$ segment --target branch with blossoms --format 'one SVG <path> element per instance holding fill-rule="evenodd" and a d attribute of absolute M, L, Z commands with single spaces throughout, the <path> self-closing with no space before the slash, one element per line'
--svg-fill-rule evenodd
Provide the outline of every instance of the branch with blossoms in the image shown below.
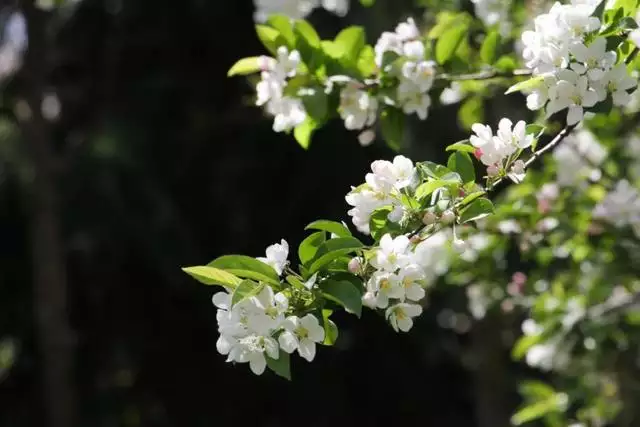
<path fill-rule="evenodd" d="M 522 34 L 527 71 L 498 69 L 496 37 L 488 32 L 480 50 L 487 70 L 458 72 L 454 60 L 469 28 L 468 20 L 462 19 L 427 43 L 412 19 L 400 24 L 394 32 L 384 32 L 374 47 L 366 45 L 363 29 L 351 26 L 332 40 L 321 40 L 308 22 L 276 16 L 256 28 L 259 38 L 276 57 L 244 58 L 231 68 L 229 75 L 245 75 L 260 72 L 256 103 L 274 117 L 274 131 L 292 131 L 301 145 L 308 146 L 312 132 L 336 114 L 342 118 L 347 129 L 361 131 L 361 143 L 370 142 L 372 128 L 377 121 L 384 137 L 395 146 L 404 127 L 403 116 L 410 113 L 426 120 L 431 103 L 430 92 L 445 88 L 440 83 L 458 80 L 484 80 L 531 75 L 529 79 L 511 86 L 506 93 L 528 91 L 527 104 L 531 109 L 544 109 L 547 117 L 566 111 L 566 126 L 542 148 L 535 150 L 545 126 L 502 119 L 495 132 L 489 125 L 473 124 L 471 138 L 446 147 L 451 153 L 446 166 L 427 161 L 415 163 L 402 155 L 391 161 L 375 160 L 363 183 L 347 193 L 348 214 L 357 230 L 374 241 L 365 244 L 342 223 L 322 219 L 306 226 L 312 233 L 297 247 L 298 269 L 289 262 L 289 244 L 284 240 L 268 248 L 264 259 L 235 254 L 222 256 L 203 266 L 188 267 L 183 270 L 204 284 L 221 286 L 224 290 L 213 295 L 220 335 L 216 348 L 229 362 L 248 363 L 255 374 L 262 374 L 267 367 L 283 377 L 290 378 L 290 354 L 297 353 L 309 362 L 314 359 L 317 345 L 334 345 L 339 329 L 330 316 L 341 309 L 360 317 L 363 307 L 381 312 L 395 331 L 408 332 L 422 311 L 421 302 L 439 274 L 444 243 L 462 255 L 470 248 L 458 229 L 493 214 L 494 205 L 487 195 L 508 182 L 521 182 L 531 164 L 560 144 L 588 112 L 606 111 L 625 102 L 638 83 L 627 72 L 625 60 L 635 55 L 625 36 L 634 27 L 621 17 L 609 19 L 605 9 L 583 4 L 562 5 L 557 2 L 548 13 L 536 18 L 535 29 Z"/>

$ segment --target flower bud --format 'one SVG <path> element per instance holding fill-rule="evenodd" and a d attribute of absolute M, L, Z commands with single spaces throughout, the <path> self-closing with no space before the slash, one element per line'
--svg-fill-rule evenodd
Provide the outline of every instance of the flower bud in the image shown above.
<path fill-rule="evenodd" d="M 455 238 L 453 242 L 453 247 L 457 252 L 461 254 L 465 252 L 466 251 L 468 247 L 467 242 L 461 239 L 457 238 Z"/>
<path fill-rule="evenodd" d="M 375 139 L 376 135 L 374 131 L 369 129 L 364 131 L 358 135 L 358 140 L 361 146 L 365 147 L 370 145 Z"/>
<path fill-rule="evenodd" d="M 422 238 L 418 235 L 415 235 L 410 238 L 410 242 L 413 244 L 417 244 L 420 243 L 421 239 Z"/>
<path fill-rule="evenodd" d="M 433 212 L 429 211 L 427 211 L 424 215 L 422 219 L 423 224 L 427 226 L 434 224 L 437 220 L 437 216 Z"/>
<path fill-rule="evenodd" d="M 479 160 L 482 157 L 483 153 L 481 149 L 480 148 L 476 148 L 474 152 L 474 157 Z"/>
<path fill-rule="evenodd" d="M 447 210 L 442 214 L 441 219 L 442 223 L 446 224 L 450 224 L 454 222 L 456 218 L 456 216 L 454 212 L 450 210 Z"/>
<path fill-rule="evenodd" d="M 493 177 L 498 176 L 500 171 L 498 167 L 495 165 L 491 165 L 487 167 L 487 174 L 489 177 Z"/>
<path fill-rule="evenodd" d="M 521 160 L 516 160 L 513 164 L 511 169 L 513 173 L 518 174 L 516 175 L 521 175 L 525 174 L 525 163 Z"/>
<path fill-rule="evenodd" d="M 348 270 L 353 274 L 358 274 L 361 270 L 362 265 L 361 263 L 361 259 L 358 257 L 354 257 L 349 261 L 348 266 Z"/>

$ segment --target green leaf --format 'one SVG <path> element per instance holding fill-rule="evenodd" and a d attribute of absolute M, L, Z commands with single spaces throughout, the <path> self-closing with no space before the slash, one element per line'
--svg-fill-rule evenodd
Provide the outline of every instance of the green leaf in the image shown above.
<path fill-rule="evenodd" d="M 431 195 L 434 191 L 438 189 L 446 186 L 453 183 L 458 183 L 454 181 L 449 181 L 436 179 L 436 180 L 428 181 L 422 184 L 416 189 L 415 193 L 415 197 L 419 200 L 421 200 Z"/>
<path fill-rule="evenodd" d="M 526 354 L 530 348 L 542 341 L 543 338 L 542 335 L 525 335 L 518 339 L 517 343 L 512 347 L 511 355 L 514 360 L 521 360 Z"/>
<path fill-rule="evenodd" d="M 550 386 L 540 381 L 528 380 L 519 385 L 519 393 L 528 399 L 533 400 L 540 400 L 550 398 L 556 394 L 555 390 Z"/>
<path fill-rule="evenodd" d="M 312 135 L 318 126 L 316 122 L 308 115 L 304 122 L 294 128 L 294 137 L 301 147 L 307 150 L 310 144 Z"/>
<path fill-rule="evenodd" d="M 306 231 L 311 229 L 324 231 L 335 234 L 339 237 L 351 237 L 352 234 L 347 227 L 343 224 L 338 222 L 326 220 L 318 220 L 308 224 L 305 228 Z"/>
<path fill-rule="evenodd" d="M 306 264 L 314 258 L 316 254 L 319 247 L 325 242 L 326 238 L 324 231 L 320 231 L 312 234 L 303 240 L 299 246 L 298 251 L 298 255 L 301 263 Z"/>
<path fill-rule="evenodd" d="M 450 155 L 448 160 L 447 167 L 451 170 L 457 172 L 461 176 L 464 183 L 472 182 L 475 181 L 475 169 L 473 163 L 469 154 L 462 152 L 458 151 Z"/>
<path fill-rule="evenodd" d="M 339 333 L 338 328 L 334 322 L 329 318 L 333 311 L 328 309 L 323 309 L 322 311 L 323 323 L 323 327 L 325 331 L 325 338 L 322 344 L 330 346 L 334 345 L 337 340 Z"/>
<path fill-rule="evenodd" d="M 365 45 L 360 54 L 357 65 L 360 72 L 363 77 L 370 77 L 375 71 L 377 67 L 375 61 L 375 52 L 373 47 L 369 45 Z"/>
<path fill-rule="evenodd" d="M 498 47 L 500 43 L 500 36 L 499 31 L 493 30 L 486 36 L 481 46 L 480 53 L 480 58 L 484 63 L 489 65 L 493 64 L 496 59 L 497 55 Z"/>
<path fill-rule="evenodd" d="M 341 31 L 335 38 L 334 43 L 340 50 L 340 57 L 345 58 L 350 62 L 355 64 L 358 60 L 360 53 L 364 47 L 366 42 L 364 28 L 357 26 L 351 26 Z"/>
<path fill-rule="evenodd" d="M 321 48 L 321 40 L 314 28 L 305 20 L 297 20 L 294 25 L 293 31 L 296 36 L 296 48 L 299 52 L 303 61 L 311 71 L 314 71 L 321 67 L 324 61 L 324 55 Z"/>
<path fill-rule="evenodd" d="M 541 136 L 542 136 L 546 128 L 542 125 L 538 124 L 530 124 L 526 126 L 525 131 L 526 135 L 533 134 L 534 138 L 537 139 Z"/>
<path fill-rule="evenodd" d="M 603 21 L 603 17 L 605 8 L 605 6 L 607 2 L 606 0 L 602 0 L 595 9 L 591 16 L 592 16 L 596 17 L 601 20 L 601 23 Z"/>
<path fill-rule="evenodd" d="M 281 36 L 279 31 L 271 27 L 264 25 L 256 25 L 256 32 L 258 37 L 262 43 L 265 47 L 271 54 L 276 55 L 278 47 L 286 44 L 286 40 Z"/>
<path fill-rule="evenodd" d="M 540 85 L 544 78 L 543 76 L 535 76 L 537 77 L 532 77 L 524 81 L 515 84 L 508 88 L 505 94 L 510 94 L 515 92 L 522 91 L 530 90 L 534 89 Z"/>
<path fill-rule="evenodd" d="M 566 400 L 566 396 L 562 399 L 561 394 L 557 394 L 549 398 L 524 407 L 514 414 L 511 419 L 512 424 L 518 426 L 543 417 L 550 413 L 560 411 L 564 405 L 562 405 L 563 401 L 561 400 Z"/>
<path fill-rule="evenodd" d="M 624 16 L 617 24 L 617 28 L 623 30 L 631 30 L 636 29 L 638 28 L 638 24 L 633 17 L 629 16 Z"/>
<path fill-rule="evenodd" d="M 360 0 L 361 5 L 365 7 L 370 7 L 374 5 L 375 1 L 376 0 Z"/>
<path fill-rule="evenodd" d="M 349 312 L 359 317 L 361 316 L 362 306 L 361 293 L 353 284 L 348 281 L 337 281 L 328 279 L 322 282 L 320 286 L 324 297 L 337 303 L 345 308 Z"/>
<path fill-rule="evenodd" d="M 229 70 L 227 74 L 228 77 L 239 75 L 247 75 L 255 73 L 260 71 L 259 57 L 249 57 L 238 60 Z"/>
<path fill-rule="evenodd" d="M 506 72 L 512 71 L 518 68 L 518 63 L 516 59 L 509 55 L 503 55 L 495 62 L 494 67 L 497 71 Z"/>
<path fill-rule="evenodd" d="M 319 49 L 321 46 L 321 40 L 318 34 L 311 24 L 305 20 L 296 20 L 294 26 L 294 32 L 298 38 L 304 39 L 310 47 L 317 48 Z"/>
<path fill-rule="evenodd" d="M 286 42 L 286 44 L 289 49 L 293 49 L 296 45 L 296 38 L 294 34 L 292 23 L 291 19 L 284 15 L 277 14 L 275 15 L 270 15 L 267 21 L 269 25 L 279 31 L 280 34 Z"/>
<path fill-rule="evenodd" d="M 446 151 L 457 151 L 469 153 L 475 153 L 476 149 L 476 148 L 469 144 L 469 140 L 464 140 L 455 143 L 446 147 Z"/>
<path fill-rule="evenodd" d="M 483 198 L 478 198 L 470 204 L 461 212 L 460 219 L 461 224 L 481 219 L 493 213 L 494 209 L 493 203 L 489 199 Z"/>
<path fill-rule="evenodd" d="M 369 226 L 371 236 L 376 240 L 380 239 L 385 233 L 398 234 L 401 230 L 400 225 L 388 220 L 388 215 L 394 208 L 390 206 L 384 206 L 373 211 L 370 217 Z"/>
<path fill-rule="evenodd" d="M 265 282 L 278 288 L 280 287 L 280 280 L 275 270 L 270 266 L 254 258 L 243 255 L 225 255 L 214 260 L 208 264 L 208 266 L 224 270 L 233 274 L 239 277 Z"/>
<path fill-rule="evenodd" d="M 393 108 L 386 108 L 382 113 L 380 117 L 380 127 L 383 138 L 389 147 L 396 151 L 400 150 L 403 144 L 405 124 L 405 114 L 400 110 Z"/>
<path fill-rule="evenodd" d="M 462 21 L 444 31 L 442 35 L 437 39 L 435 50 L 435 55 L 436 59 L 439 64 L 444 64 L 453 57 L 458 47 L 465 37 L 468 31 L 468 25 L 466 21 Z"/>
<path fill-rule="evenodd" d="M 208 285 L 222 285 L 230 288 L 234 288 L 243 281 L 233 274 L 224 270 L 208 266 L 195 266 L 191 267 L 182 268 L 183 271 L 202 283 Z"/>
<path fill-rule="evenodd" d="M 329 106 L 329 100 L 327 95 L 322 88 L 318 87 L 311 88 L 306 88 L 307 90 L 301 92 L 297 95 L 301 98 L 308 116 L 317 124 L 322 123 L 326 120 Z"/>
<path fill-rule="evenodd" d="M 277 375 L 290 381 L 291 381 L 290 364 L 290 355 L 284 351 L 280 350 L 278 359 L 273 359 L 265 353 L 265 357 L 267 365 L 267 367 Z"/>
<path fill-rule="evenodd" d="M 232 295 L 232 299 L 231 304 L 233 306 L 249 298 L 257 295 L 261 292 L 264 287 L 264 284 L 259 284 L 251 280 L 243 280 L 235 289 Z"/>
<path fill-rule="evenodd" d="M 486 192 L 484 191 L 478 191 L 468 194 L 460 203 L 463 207 L 467 205 L 476 199 L 486 194 Z"/>
<path fill-rule="evenodd" d="M 483 99 L 479 96 L 474 96 L 465 100 L 458 111 L 458 119 L 461 125 L 465 129 L 470 130 L 474 123 L 483 123 L 484 116 Z"/>
<path fill-rule="evenodd" d="M 424 161 L 426 162 L 421 162 L 417 164 L 418 169 L 429 177 L 438 179 L 452 172 L 445 166 L 429 161 Z"/>
<path fill-rule="evenodd" d="M 340 238 L 330 239 L 321 244 L 317 251 L 316 255 L 312 261 L 310 261 L 309 274 L 313 274 L 315 273 L 336 259 L 360 249 L 364 246 L 359 240 L 353 237 L 342 237 Z"/>

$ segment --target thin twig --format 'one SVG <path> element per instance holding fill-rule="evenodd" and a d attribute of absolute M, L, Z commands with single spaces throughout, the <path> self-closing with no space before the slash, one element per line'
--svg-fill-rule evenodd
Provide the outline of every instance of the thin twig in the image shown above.
<path fill-rule="evenodd" d="M 522 76 L 527 76 L 532 74 L 532 70 L 528 69 L 518 69 L 508 72 L 496 70 L 487 70 L 474 73 L 456 75 L 452 74 L 439 74 L 435 79 L 453 81 L 478 80 L 484 80 L 496 78 L 506 78 Z"/>

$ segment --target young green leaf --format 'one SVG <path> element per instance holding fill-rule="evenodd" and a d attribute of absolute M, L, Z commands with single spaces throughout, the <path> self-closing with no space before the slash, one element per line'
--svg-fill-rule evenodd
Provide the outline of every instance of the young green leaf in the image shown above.
<path fill-rule="evenodd" d="M 270 15 L 267 21 L 269 25 L 279 31 L 280 34 L 286 42 L 287 47 L 291 49 L 295 48 L 296 44 L 296 38 L 294 34 L 292 23 L 290 18 L 284 15 L 277 14 L 275 15 Z"/>
<path fill-rule="evenodd" d="M 345 308 L 349 312 L 359 317 L 361 316 L 362 305 L 361 294 L 359 290 L 350 282 L 346 281 L 324 280 L 320 286 L 324 297 L 337 303 Z"/>
<path fill-rule="evenodd" d="M 195 266 L 191 267 L 182 268 L 183 271 L 202 283 L 208 285 L 222 285 L 231 288 L 235 288 L 242 280 L 233 274 L 223 270 L 207 266 Z"/>
<path fill-rule="evenodd" d="M 238 60 L 229 70 L 227 74 L 228 77 L 239 75 L 246 75 L 253 74 L 260 71 L 259 57 L 249 57 Z"/>
<path fill-rule="evenodd" d="M 280 280 L 275 270 L 270 266 L 254 258 L 243 255 L 225 255 L 214 260 L 208 264 L 208 266 L 224 270 L 242 278 L 252 279 L 265 282 L 276 287 L 280 287 Z"/>
<path fill-rule="evenodd" d="M 450 145 L 446 147 L 446 151 L 457 151 L 469 153 L 475 153 L 476 149 L 476 148 L 469 144 L 469 140 L 463 140 Z"/>
<path fill-rule="evenodd" d="M 506 90 L 505 94 L 509 94 L 520 91 L 532 90 L 540 85 L 544 78 L 543 76 L 535 76 L 537 77 L 532 77 L 526 80 L 513 85 Z"/>
<path fill-rule="evenodd" d="M 312 234 L 303 240 L 299 246 L 298 251 L 298 255 L 301 263 L 306 264 L 313 259 L 316 255 L 318 248 L 325 242 L 326 238 L 324 231 L 320 231 Z"/>
<path fill-rule="evenodd" d="M 343 224 L 338 222 L 326 220 L 318 220 L 308 224 L 305 228 L 306 231 L 311 229 L 324 231 L 335 234 L 339 237 L 351 237 L 352 234 L 347 227 Z"/>
<path fill-rule="evenodd" d="M 461 177 L 464 183 L 475 181 L 475 169 L 472 161 L 469 154 L 462 152 L 458 151 L 450 155 L 448 160 L 447 167 L 451 170 L 457 172 Z"/>
<path fill-rule="evenodd" d="M 566 403 L 566 395 L 560 394 L 555 394 L 551 397 L 526 406 L 518 411 L 512 416 L 511 421 L 513 425 L 518 426 L 535 420 L 543 417 L 552 412 L 562 411 L 564 406 Z"/>
<path fill-rule="evenodd" d="M 421 200 L 429 196 L 436 190 L 443 187 L 456 182 L 452 181 L 441 180 L 437 179 L 437 180 L 428 181 L 422 184 L 416 189 L 415 193 L 415 197 L 419 200 Z"/>
<path fill-rule="evenodd" d="M 372 75 L 375 71 L 377 67 L 375 61 L 375 52 L 372 46 L 366 44 L 360 53 L 357 65 L 358 69 L 363 77 L 368 77 Z"/>
<path fill-rule="evenodd" d="M 345 58 L 350 62 L 355 64 L 358 60 L 360 53 L 366 44 L 364 29 L 358 26 L 351 26 L 341 31 L 335 38 L 334 43 L 340 50 L 340 57 Z"/>
<path fill-rule="evenodd" d="M 294 128 L 294 137 L 300 146 L 305 149 L 308 149 L 311 139 L 313 133 L 317 127 L 317 122 L 308 116 L 302 123 Z"/>
<path fill-rule="evenodd" d="M 278 47 L 286 44 L 286 40 L 281 36 L 279 31 L 271 27 L 264 25 L 256 25 L 256 32 L 258 37 L 262 43 L 265 47 L 271 54 L 276 55 Z"/>
<path fill-rule="evenodd" d="M 233 291 L 231 304 L 233 306 L 249 298 L 257 295 L 261 292 L 265 285 L 263 284 L 259 284 L 251 280 L 243 280 Z"/>
<path fill-rule="evenodd" d="M 387 107 L 382 113 L 380 117 L 380 127 L 382 135 L 389 147 L 396 151 L 400 150 L 403 144 L 405 124 L 405 114 L 401 111 L 391 107 Z"/>
<path fill-rule="evenodd" d="M 277 375 L 290 381 L 291 381 L 290 364 L 290 355 L 280 349 L 278 359 L 273 359 L 266 354 L 265 356 L 267 367 Z"/>
<path fill-rule="evenodd" d="M 317 124 L 322 123 L 326 120 L 329 106 L 329 99 L 323 88 L 319 87 L 311 88 L 307 88 L 307 90 L 298 94 L 303 102 L 306 111 L 309 117 Z"/>
<path fill-rule="evenodd" d="M 478 198 L 471 203 L 461 212 L 460 217 L 460 223 L 462 224 L 473 221 L 478 220 L 487 216 L 494 212 L 494 208 L 493 204 L 489 199 L 483 198 Z"/>
<path fill-rule="evenodd" d="M 457 49 L 467 34 L 468 30 L 468 24 L 465 20 L 457 22 L 457 23 L 443 32 L 436 42 L 435 53 L 436 60 L 440 64 L 444 64 L 453 57 Z"/>
<path fill-rule="evenodd" d="M 487 34 L 481 46 L 480 53 L 480 58 L 485 64 L 492 65 L 496 59 L 499 45 L 500 43 L 500 35 L 497 30 L 493 30 Z"/>
<path fill-rule="evenodd" d="M 390 206 L 384 206 L 373 211 L 370 217 L 369 226 L 371 236 L 378 241 L 385 233 L 398 234 L 401 232 L 401 227 L 396 223 L 389 221 L 388 218 L 389 213 L 394 209 Z"/>
<path fill-rule="evenodd" d="M 333 311 L 328 309 L 322 309 L 323 327 L 325 331 L 325 338 L 323 342 L 324 345 L 330 346 L 334 345 L 337 340 L 339 333 L 337 325 L 329 318 Z"/>
<path fill-rule="evenodd" d="M 462 104 L 458 111 L 458 120 L 461 126 L 465 129 L 470 130 L 475 123 L 482 123 L 484 118 L 484 108 L 482 96 L 473 96 L 466 99 Z"/>
<path fill-rule="evenodd" d="M 374 5 L 375 1 L 376 0 L 360 0 L 361 5 L 365 7 L 370 7 Z"/>
<path fill-rule="evenodd" d="M 543 126 L 539 124 L 530 124 L 526 126 L 525 131 L 527 135 L 531 134 L 533 135 L 535 139 L 539 138 L 544 132 L 546 128 Z"/>
<path fill-rule="evenodd" d="M 359 240 L 353 237 L 342 237 L 328 240 L 320 245 L 314 258 L 310 261 L 309 274 L 315 273 L 336 259 L 342 256 L 356 251 L 364 246 Z"/>

